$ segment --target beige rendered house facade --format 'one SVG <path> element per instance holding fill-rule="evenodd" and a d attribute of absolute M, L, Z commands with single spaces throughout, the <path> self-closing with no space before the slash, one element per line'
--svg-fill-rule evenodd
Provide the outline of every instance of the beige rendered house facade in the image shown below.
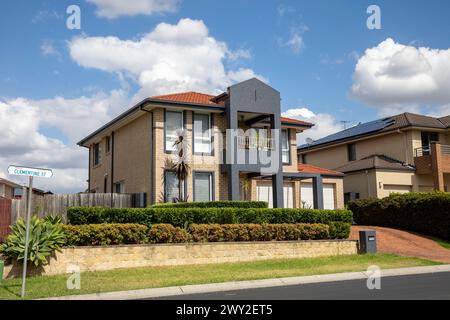
<path fill-rule="evenodd" d="M 82 140 L 78 144 L 89 149 L 89 191 L 100 193 L 138 193 L 144 195 L 146 205 L 162 202 L 172 202 L 180 192 L 188 201 L 241 200 L 255 200 L 268 201 L 272 207 L 312 207 L 333 209 L 343 207 L 343 175 L 339 172 L 308 166 L 299 166 L 297 159 L 297 135 L 313 126 L 309 123 L 280 117 L 279 94 L 272 88 L 255 78 L 231 87 L 226 92 L 216 96 L 193 92 L 182 93 L 151 97 L 141 102 Z M 172 169 L 174 144 L 180 132 L 184 132 L 184 139 L 188 140 L 187 157 L 190 169 L 188 177 L 183 183 L 180 191 L 177 177 Z M 266 154 L 279 157 L 281 164 L 274 172 L 265 173 L 259 160 Z M 241 164 L 228 160 L 241 150 L 248 161 L 252 152 L 258 153 L 258 162 Z M 239 133 L 233 140 L 229 140 L 228 132 L 234 120 Z M 272 134 L 274 127 L 279 129 L 280 135 Z M 280 148 L 276 147 L 278 139 Z M 230 152 L 233 147 L 236 152 Z"/>
<path fill-rule="evenodd" d="M 430 117 L 409 113 L 394 116 L 359 125 L 318 140 L 308 145 L 303 145 L 298 148 L 299 162 L 311 164 L 339 171 L 344 173 L 344 191 L 346 200 L 357 198 L 385 197 L 392 193 L 423 192 L 435 190 L 448 191 L 450 187 L 450 116 L 439 118 Z"/>

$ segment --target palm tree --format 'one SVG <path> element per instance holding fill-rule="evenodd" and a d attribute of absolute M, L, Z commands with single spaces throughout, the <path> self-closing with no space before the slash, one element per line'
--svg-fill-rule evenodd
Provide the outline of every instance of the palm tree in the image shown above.
<path fill-rule="evenodd" d="M 178 137 L 174 144 L 175 151 L 173 157 L 172 167 L 178 180 L 178 187 L 179 195 L 178 199 L 175 199 L 176 202 L 187 202 L 187 196 L 183 196 L 183 188 L 184 182 L 189 177 L 190 167 L 187 160 L 188 148 L 188 143 L 186 137 L 186 133 L 184 130 L 180 130 L 176 133 Z"/>

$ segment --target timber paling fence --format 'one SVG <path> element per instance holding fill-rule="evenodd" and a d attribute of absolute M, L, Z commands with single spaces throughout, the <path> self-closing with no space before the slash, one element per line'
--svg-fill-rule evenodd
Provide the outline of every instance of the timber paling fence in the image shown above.
<path fill-rule="evenodd" d="M 102 207 L 125 208 L 129 208 L 133 205 L 132 201 L 133 197 L 132 194 L 102 193 L 81 193 L 79 194 L 50 194 L 41 196 L 37 195 L 33 195 L 32 200 L 32 215 L 43 217 L 50 215 L 57 216 L 61 216 L 64 222 L 67 222 L 67 208 L 76 206 L 85 207 Z M 25 192 L 23 199 L 17 200 L 12 200 L 11 207 L 11 216 L 12 224 L 16 222 L 18 218 L 26 218 L 27 202 L 27 196 Z"/>

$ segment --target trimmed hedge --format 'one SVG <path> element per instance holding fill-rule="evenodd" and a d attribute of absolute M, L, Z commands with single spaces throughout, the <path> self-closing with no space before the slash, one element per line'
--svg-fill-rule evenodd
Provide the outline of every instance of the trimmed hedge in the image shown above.
<path fill-rule="evenodd" d="M 353 201 L 348 204 L 349 209 L 353 211 L 354 219 L 357 224 L 364 225 L 380 226 L 396 228 L 407 230 L 430 236 L 434 236 L 446 240 L 450 240 L 450 193 L 442 193 L 434 192 L 432 193 L 423 193 L 395 194 L 383 199 L 369 199 Z"/>
<path fill-rule="evenodd" d="M 223 225 L 215 224 L 201 225 L 193 224 L 190 228 L 190 233 L 194 242 L 228 242 L 251 241 L 285 241 L 308 240 L 318 240 L 329 239 L 329 226 L 322 224 L 266 224 L 262 225 L 258 224 L 227 224 Z"/>
<path fill-rule="evenodd" d="M 66 235 L 66 246 L 100 246 L 111 245 L 134 244 L 143 244 L 148 242 L 148 237 L 149 229 L 147 226 L 138 224 L 95 224 L 91 225 L 79 225 L 75 226 L 67 225 L 62 225 L 63 230 Z"/>
<path fill-rule="evenodd" d="M 310 223 L 317 223 L 328 224 L 331 222 L 339 222 L 352 223 L 352 213 L 348 210 L 283 209 L 257 208 L 169 208 L 165 207 L 161 208 L 114 208 L 92 207 L 71 207 L 67 212 L 69 223 L 74 225 L 89 224 L 114 223 L 136 223 L 150 226 L 153 224 L 170 224 L 177 227 L 187 228 L 191 224 L 283 224 Z"/>
<path fill-rule="evenodd" d="M 184 243 L 190 241 L 191 237 L 187 231 L 178 227 L 175 227 L 169 224 L 154 224 L 150 230 L 149 235 L 149 243 Z"/>
<path fill-rule="evenodd" d="M 174 203 L 161 203 L 151 206 L 151 208 L 268 208 L 268 203 L 261 201 L 210 201 L 208 202 L 196 202 Z"/>

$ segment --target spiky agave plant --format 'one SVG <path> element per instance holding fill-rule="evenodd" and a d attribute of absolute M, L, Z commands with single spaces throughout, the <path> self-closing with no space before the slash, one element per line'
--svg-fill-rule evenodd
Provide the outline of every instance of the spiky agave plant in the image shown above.
<path fill-rule="evenodd" d="M 47 258 L 56 251 L 60 251 L 61 247 L 65 244 L 66 237 L 61 227 L 60 223 L 56 223 L 33 216 L 30 221 L 30 228 L 29 245 L 28 260 L 36 266 L 47 264 Z M 26 224 L 25 220 L 21 218 L 11 228 L 11 233 L 6 240 L 0 247 L 0 252 L 9 259 L 13 259 L 19 261 L 23 261 L 25 254 L 25 244 Z"/>
<path fill-rule="evenodd" d="M 187 155 L 189 146 L 186 137 L 186 132 L 183 130 L 179 130 L 177 133 L 177 139 L 174 143 L 174 147 L 175 151 L 173 155 L 172 163 L 172 167 L 178 180 L 178 190 L 179 194 L 178 199 L 175 199 L 176 202 L 187 202 L 187 196 L 183 196 L 183 187 L 184 181 L 188 178 L 190 171 L 190 166 L 188 162 Z"/>

